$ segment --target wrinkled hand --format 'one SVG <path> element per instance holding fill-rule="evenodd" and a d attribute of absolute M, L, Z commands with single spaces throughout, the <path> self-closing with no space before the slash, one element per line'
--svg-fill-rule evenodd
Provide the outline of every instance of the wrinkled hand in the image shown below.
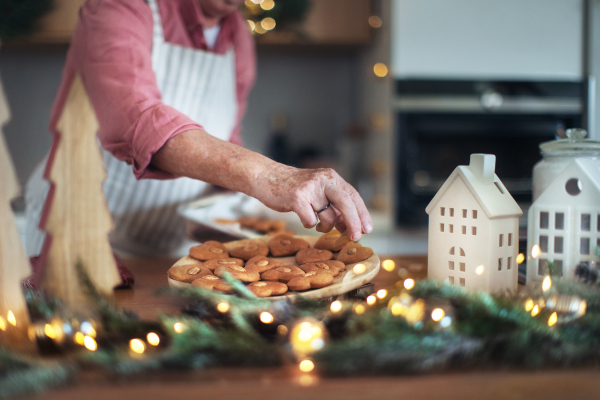
<path fill-rule="evenodd" d="M 341 232 L 348 231 L 351 240 L 357 241 L 363 233 L 370 233 L 372 229 L 372 221 L 368 211 L 362 199 L 356 190 L 346 182 L 332 169 L 300 169 L 278 164 L 273 168 L 265 173 L 257 180 L 253 195 L 267 206 L 277 211 L 284 212 L 294 211 L 307 229 L 316 226 L 316 230 L 320 232 L 328 232 L 335 227 Z M 318 214 L 318 219 L 315 212 L 320 210 L 330 203 L 331 206 Z"/>

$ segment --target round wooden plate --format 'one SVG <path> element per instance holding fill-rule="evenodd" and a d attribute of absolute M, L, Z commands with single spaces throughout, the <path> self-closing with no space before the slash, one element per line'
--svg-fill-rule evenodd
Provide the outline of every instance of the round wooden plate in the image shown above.
<path fill-rule="evenodd" d="M 316 299 L 326 298 L 342 294 L 357 288 L 368 282 L 376 276 L 380 268 L 380 261 L 378 256 L 375 254 L 360 263 L 346 264 L 346 270 L 335 277 L 333 284 L 324 288 L 309 290 L 301 292 L 291 292 L 278 296 L 274 296 L 263 298 L 270 300 L 277 300 L 294 297 L 298 294 L 305 298 Z M 246 239 L 224 243 L 225 248 L 229 251 L 231 249 L 258 241 L 267 244 L 273 237 L 266 236 L 253 239 Z M 286 264 L 298 266 L 294 256 L 289 257 L 269 257 Z M 198 261 L 188 256 L 186 256 L 176 262 L 173 266 L 177 266 L 189 264 L 197 264 Z M 191 284 L 173 280 L 167 276 L 168 281 L 170 286 L 181 288 L 191 287 Z M 312 246 L 319 238 L 319 236 L 295 236 L 309 242 Z M 363 264 L 365 267 L 365 271 L 358 275 L 354 273 L 353 268 L 357 264 Z"/>

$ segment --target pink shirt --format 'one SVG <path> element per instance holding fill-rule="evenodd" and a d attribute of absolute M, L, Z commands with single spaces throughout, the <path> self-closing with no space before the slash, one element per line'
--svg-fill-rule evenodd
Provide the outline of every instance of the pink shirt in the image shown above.
<path fill-rule="evenodd" d="M 68 53 L 61 84 L 52 111 L 50 129 L 57 139 L 56 127 L 75 72 L 80 72 L 99 121 L 98 136 L 102 146 L 117 158 L 131 164 L 136 177 L 162 179 L 175 177 L 150 166 L 151 157 L 170 138 L 184 131 L 203 128 L 182 113 L 162 103 L 152 66 L 151 56 L 153 33 L 153 19 L 151 10 L 144 0 L 88 0 L 81 8 L 78 21 Z M 204 16 L 200 4 L 194 0 L 158 0 L 166 42 L 223 54 L 234 45 L 236 60 L 236 84 L 238 108 L 236 123 L 229 141 L 241 145 L 240 125 L 246 106 L 247 97 L 255 79 L 256 63 L 254 43 L 245 20 L 238 11 L 221 20 L 221 29 L 213 49 L 209 49 L 203 35 Z M 50 157 L 52 161 L 54 150 L 54 145 Z"/>

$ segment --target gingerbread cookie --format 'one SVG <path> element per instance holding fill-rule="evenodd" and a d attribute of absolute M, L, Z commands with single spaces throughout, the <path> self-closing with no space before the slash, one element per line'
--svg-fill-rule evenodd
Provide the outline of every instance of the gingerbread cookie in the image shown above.
<path fill-rule="evenodd" d="M 326 250 L 331 251 L 340 251 L 335 249 L 335 244 L 337 240 L 341 235 L 339 234 L 334 234 L 330 232 L 322 235 L 317 241 L 314 245 L 314 248 Z"/>
<path fill-rule="evenodd" d="M 188 264 L 189 265 L 172 266 L 167 272 L 169 277 L 174 280 L 181 282 L 191 283 L 193 281 L 205 275 L 212 275 L 212 273 L 209 269 L 204 267 L 200 265 Z"/>
<path fill-rule="evenodd" d="M 254 226 L 261 221 L 261 219 L 256 217 L 244 216 L 245 217 L 241 217 L 237 220 L 242 228 L 250 229 L 254 229 Z"/>
<path fill-rule="evenodd" d="M 346 270 L 346 266 L 343 262 L 335 260 L 331 259 L 333 260 L 328 260 L 320 261 L 318 262 L 326 265 L 328 265 L 327 266 L 336 268 L 341 272 L 345 271 Z"/>
<path fill-rule="evenodd" d="M 269 253 L 269 247 L 261 243 L 252 242 L 241 246 L 240 246 L 230 250 L 230 256 L 239 258 L 247 261 L 252 258 L 256 256 L 267 256 Z"/>
<path fill-rule="evenodd" d="M 260 280 L 260 273 L 253 271 L 248 271 L 244 268 L 237 265 L 231 265 L 229 266 L 220 266 L 216 268 L 214 272 L 216 276 L 223 277 L 225 273 L 229 273 L 232 277 L 243 282 L 255 282 Z"/>
<path fill-rule="evenodd" d="M 255 224 L 253 229 L 261 233 L 266 233 L 272 231 L 281 231 L 285 229 L 286 222 L 281 220 L 262 220 Z"/>
<path fill-rule="evenodd" d="M 189 252 L 190 256 L 194 258 L 202 261 L 214 259 L 220 259 L 229 258 L 229 255 L 223 244 L 215 241 L 207 241 L 200 245 L 194 246 L 190 248 Z"/>
<path fill-rule="evenodd" d="M 328 265 L 322 262 L 316 262 L 314 263 L 307 263 L 299 266 L 300 269 L 307 273 L 311 272 L 320 273 L 326 273 L 331 275 L 335 277 L 339 275 L 340 271 L 338 268 Z"/>
<path fill-rule="evenodd" d="M 296 254 L 295 258 L 298 264 L 301 265 L 306 263 L 327 260 L 333 259 L 333 253 L 327 250 L 311 248 L 307 248 L 300 250 Z"/>
<path fill-rule="evenodd" d="M 256 256 L 249 259 L 246 263 L 245 268 L 249 271 L 255 271 L 259 273 L 262 273 L 275 267 L 282 265 L 282 263 L 271 259 L 264 256 Z"/>
<path fill-rule="evenodd" d="M 354 263 L 362 261 L 368 258 L 373 254 L 373 250 L 370 248 L 362 246 L 356 243 L 350 243 L 343 247 L 337 257 L 337 260 L 345 263 L 346 264 Z"/>
<path fill-rule="evenodd" d="M 304 272 L 299 268 L 295 266 L 289 265 L 282 265 L 271 269 L 261 274 L 261 279 L 265 281 L 278 281 L 286 283 L 295 277 L 300 276 L 304 276 Z"/>
<path fill-rule="evenodd" d="M 325 273 L 311 272 L 307 272 L 304 276 L 291 279 L 288 283 L 288 289 L 295 291 L 300 291 L 310 289 L 316 289 L 328 286 L 332 284 L 334 279 L 332 275 Z"/>
<path fill-rule="evenodd" d="M 340 251 L 343 247 L 352 242 L 348 235 L 348 233 L 346 232 L 338 237 L 336 241 L 333 245 L 333 251 Z"/>
<path fill-rule="evenodd" d="M 238 265 L 236 266 L 244 267 L 244 261 L 238 258 L 226 258 L 222 259 L 218 259 L 208 260 L 203 263 L 203 267 L 210 269 L 212 271 L 214 271 L 217 267 L 222 266 L 227 266 Z"/>
<path fill-rule="evenodd" d="M 302 239 L 297 238 L 287 235 L 278 235 L 269 240 L 268 246 L 271 252 L 272 256 L 277 257 L 288 256 L 295 255 L 299 250 L 310 247 L 309 243 Z"/>
<path fill-rule="evenodd" d="M 247 284 L 247 288 L 253 292 L 257 297 L 266 297 L 270 296 L 281 295 L 287 292 L 288 288 L 286 284 L 279 282 L 268 281 L 270 282 L 261 281 L 259 282 L 255 282 L 248 285 Z"/>
<path fill-rule="evenodd" d="M 191 282 L 192 286 L 204 289 L 215 290 L 224 293 L 233 293 L 233 287 L 228 283 L 224 280 L 214 275 L 205 275 Z"/>

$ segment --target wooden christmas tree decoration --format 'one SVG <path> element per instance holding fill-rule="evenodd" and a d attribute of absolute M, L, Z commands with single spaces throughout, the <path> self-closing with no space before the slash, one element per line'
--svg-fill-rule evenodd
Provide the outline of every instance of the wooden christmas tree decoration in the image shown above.
<path fill-rule="evenodd" d="M 90 303 L 78 275 L 77 264 L 82 265 L 93 283 L 100 292 L 109 293 L 120 281 L 115 262 L 107 236 L 113 226 L 111 217 L 102 190 L 102 183 L 106 177 L 96 135 L 98 123 L 80 76 L 76 74 L 57 126 L 60 137 L 49 167 L 49 177 L 55 189 L 51 203 L 45 229 L 52 238 L 41 286 L 48 294 L 59 298 L 72 309 L 84 311 Z"/>
<path fill-rule="evenodd" d="M 5 345 L 16 350 L 30 350 L 34 348 L 34 344 L 28 339 L 27 331 L 30 321 L 20 281 L 31 273 L 31 267 L 22 244 L 19 232 L 9 202 L 20 193 L 20 189 L 13 165 L 2 132 L 1 127 L 11 118 L 0 80 L 0 341 Z"/>

